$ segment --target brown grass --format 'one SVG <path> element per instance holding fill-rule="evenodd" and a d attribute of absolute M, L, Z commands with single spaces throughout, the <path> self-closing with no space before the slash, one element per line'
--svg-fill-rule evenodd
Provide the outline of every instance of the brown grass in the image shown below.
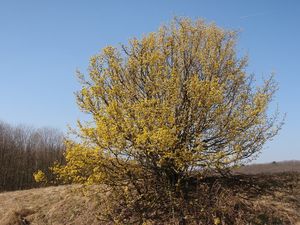
<path fill-rule="evenodd" d="M 83 224 L 99 224 L 99 222 L 95 216 L 95 214 L 99 209 L 97 201 L 91 196 L 89 198 L 80 192 L 79 186 L 73 185 L 66 186 L 50 187 L 37 189 L 0 193 L 0 225 L 26 225 L 24 224 L 40 225 Z"/>
<path fill-rule="evenodd" d="M 100 198 L 97 191 L 99 187 L 95 186 L 91 187 L 83 192 L 79 185 L 69 185 L 67 186 L 61 186 L 10 192 L 0 193 L 0 225 L 54 225 L 69 224 L 84 225 L 103 224 L 99 217 L 103 203 L 98 201 Z M 300 224 L 300 173 L 292 172 L 274 173 L 274 168 L 279 165 L 258 166 L 256 165 L 247 171 L 248 175 L 235 175 L 233 178 L 223 179 L 216 177 L 207 178 L 206 183 L 218 181 L 223 187 L 229 189 L 234 193 L 240 193 L 247 199 L 251 199 L 251 205 L 257 213 L 260 220 L 266 222 L 263 224 Z M 258 174 L 252 172 L 258 170 L 263 173 L 262 168 L 267 169 L 264 171 L 273 171 L 272 173 Z M 279 163 L 283 169 L 288 165 Z M 285 218 L 280 221 L 275 218 Z"/>
<path fill-rule="evenodd" d="M 237 173 L 250 174 L 268 174 L 286 172 L 299 172 L 300 174 L 300 161 L 293 160 L 295 161 L 288 161 L 274 162 L 276 161 L 269 163 L 257 164 L 247 165 L 240 168 L 236 170 Z"/>

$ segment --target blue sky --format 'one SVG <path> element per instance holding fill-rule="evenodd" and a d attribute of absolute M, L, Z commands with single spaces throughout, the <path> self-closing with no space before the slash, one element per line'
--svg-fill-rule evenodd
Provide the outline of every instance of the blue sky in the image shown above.
<path fill-rule="evenodd" d="M 156 30 L 161 25 L 168 22 L 175 16 L 186 16 L 193 19 L 200 18 L 215 22 L 219 26 L 240 31 L 238 46 L 239 53 L 249 55 L 249 64 L 248 71 L 255 74 L 258 80 L 263 76 L 267 76 L 274 71 L 280 88 L 277 93 L 275 101 L 279 106 L 281 112 L 287 113 L 286 122 L 281 132 L 267 147 L 256 162 L 264 162 L 295 159 L 300 160 L 300 103 L 300 1 L 293 0 L 250 0 L 246 1 L 220 0 L 160 0 L 144 1 L 140 0 L 114 1 L 54 0 L 50 1 L 30 0 L 25 1 L 7 0 L 0 0 L 0 120 L 13 124 L 22 123 L 38 127 L 45 126 L 51 126 L 66 131 L 67 124 L 73 126 L 76 120 L 84 117 L 76 106 L 74 92 L 80 88 L 75 76 L 76 68 L 85 73 L 89 58 L 100 51 L 104 46 L 125 43 L 131 38 L 140 36 Z"/>

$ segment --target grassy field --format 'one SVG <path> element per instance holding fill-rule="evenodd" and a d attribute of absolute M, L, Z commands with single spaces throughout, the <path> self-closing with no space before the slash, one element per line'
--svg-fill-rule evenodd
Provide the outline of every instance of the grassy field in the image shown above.
<path fill-rule="evenodd" d="M 268 163 L 262 164 L 255 164 L 244 166 L 237 170 L 237 172 L 247 174 L 268 174 L 286 172 L 299 172 L 300 174 L 300 161 L 293 160 L 295 161 L 285 161 Z"/>
<path fill-rule="evenodd" d="M 65 186 L 49 187 L 44 188 L 0 193 L 0 225 L 13 225 L 17 224 L 24 225 L 28 224 L 37 225 L 42 225 L 83 224 L 90 225 L 103 224 L 99 219 L 98 215 L 100 214 L 102 206 L 97 193 L 97 186 L 91 187 L 90 190 L 83 193 L 78 185 L 69 185 Z M 293 222 L 286 222 L 281 224 L 300 224 L 300 162 L 282 162 L 280 163 L 275 163 L 259 165 L 253 165 L 242 168 L 235 173 L 249 174 L 247 175 L 236 175 L 243 178 L 241 185 L 235 183 L 231 188 L 241 189 L 245 189 L 245 194 L 254 201 L 254 206 L 263 207 L 263 210 L 270 209 L 290 219 Z M 256 185 L 247 182 L 252 179 L 256 179 Z M 264 224 L 271 224 L 269 221 Z M 272 224 L 280 224 L 278 223 L 272 222 Z M 231 185 L 230 182 L 226 185 Z"/>
<path fill-rule="evenodd" d="M 0 195 L 0 225 L 28 224 L 37 225 L 49 224 L 53 225 L 72 224 L 99 224 L 99 222 L 95 216 L 95 215 L 99 209 L 95 196 L 86 196 L 78 190 L 79 186 L 73 185 L 65 186 L 50 187 L 35 189 L 2 193 Z"/>

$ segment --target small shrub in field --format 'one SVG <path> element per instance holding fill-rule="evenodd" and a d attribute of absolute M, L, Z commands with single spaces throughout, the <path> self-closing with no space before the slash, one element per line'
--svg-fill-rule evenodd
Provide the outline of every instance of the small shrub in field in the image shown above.
<path fill-rule="evenodd" d="M 46 183 L 47 181 L 47 180 L 46 176 L 44 172 L 40 170 L 39 170 L 33 174 L 34 178 L 37 183 Z"/>

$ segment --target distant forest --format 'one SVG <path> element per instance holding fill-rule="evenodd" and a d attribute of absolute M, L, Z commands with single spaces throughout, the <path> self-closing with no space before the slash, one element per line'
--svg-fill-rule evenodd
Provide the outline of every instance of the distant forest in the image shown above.
<path fill-rule="evenodd" d="M 37 129 L 32 127 L 20 125 L 18 126 L 12 126 L 6 123 L 0 121 L 0 191 L 7 191 L 31 188 L 39 186 L 34 180 L 33 173 L 40 169 L 45 172 L 47 176 L 51 176 L 51 173 L 48 168 L 56 161 L 61 163 L 64 159 L 63 155 L 64 149 L 63 134 L 58 130 L 50 128 L 43 128 Z"/>

